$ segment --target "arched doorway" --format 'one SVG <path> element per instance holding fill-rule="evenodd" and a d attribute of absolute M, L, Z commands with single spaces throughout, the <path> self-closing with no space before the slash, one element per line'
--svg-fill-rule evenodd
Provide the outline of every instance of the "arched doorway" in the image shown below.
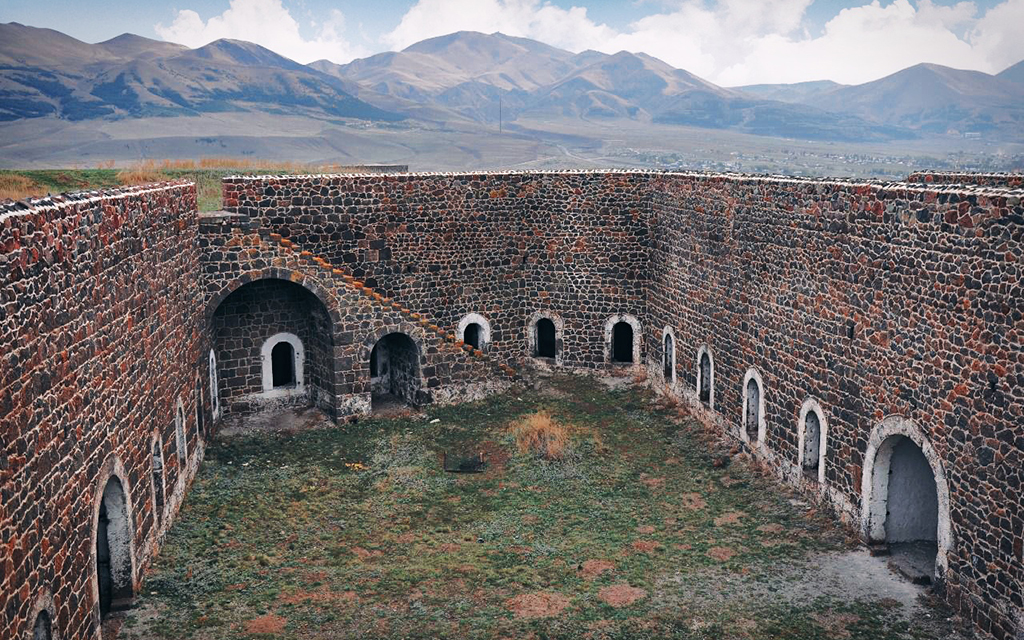
<path fill-rule="evenodd" d="M 371 398 L 374 410 L 392 405 L 397 401 L 414 406 L 419 405 L 419 393 L 421 388 L 419 348 L 414 340 L 404 333 L 394 332 L 381 337 L 375 344 L 370 353 Z"/>
<path fill-rule="evenodd" d="M 211 387 L 219 380 L 219 388 L 210 396 L 216 400 L 213 412 L 244 412 L 266 407 L 270 400 L 274 406 L 317 406 L 333 414 L 336 399 L 334 345 L 334 323 L 324 298 L 302 284 L 283 279 L 270 277 L 246 283 L 225 296 L 211 316 L 212 340 L 217 357 L 211 357 L 211 366 L 219 367 L 215 375 L 211 370 Z"/>
<path fill-rule="evenodd" d="M 699 401 L 710 409 L 714 409 L 714 361 L 707 346 L 703 346 L 698 350 L 697 367 L 696 386 Z"/>
<path fill-rule="evenodd" d="M 553 321 L 548 318 L 540 318 L 537 322 L 535 328 L 535 341 L 536 347 L 535 356 L 545 358 L 555 358 L 557 353 L 556 327 Z"/>
<path fill-rule="evenodd" d="M 154 494 L 154 511 L 156 524 L 159 525 L 162 518 L 164 508 L 166 487 L 165 482 L 162 443 L 161 436 L 157 435 L 153 438 L 151 458 L 152 472 L 152 486 Z"/>
<path fill-rule="evenodd" d="M 663 331 L 663 377 L 666 384 L 674 385 L 676 376 L 675 369 L 675 343 L 673 335 L 670 328 L 666 327 Z"/>
<path fill-rule="evenodd" d="M 825 479 L 825 468 L 827 436 L 827 424 L 824 412 L 816 400 L 812 398 L 807 398 L 801 407 L 798 422 L 798 466 L 802 474 L 806 479 L 824 484 Z"/>
<path fill-rule="evenodd" d="M 612 336 L 612 361 L 616 363 L 633 363 L 633 342 L 634 340 L 633 329 L 627 322 L 621 321 L 613 325 Z"/>
<path fill-rule="evenodd" d="M 868 541 L 873 544 L 886 545 L 901 571 L 916 581 L 926 583 L 944 576 L 951 541 L 949 511 L 949 492 L 940 460 L 922 432 L 909 420 L 893 417 L 887 419 L 872 432 L 866 453 L 862 491 L 862 521 Z"/>
<path fill-rule="evenodd" d="M 641 326 L 637 318 L 628 314 L 619 314 L 608 318 L 604 326 L 605 349 L 605 361 L 610 364 L 636 364 L 640 362 L 640 346 Z"/>
<path fill-rule="evenodd" d="M 32 640 L 52 640 L 52 622 L 49 613 L 45 610 L 41 610 L 37 616 L 33 629 Z"/>
<path fill-rule="evenodd" d="M 133 530 L 129 516 L 126 497 L 121 482 L 116 476 L 112 476 L 106 483 L 100 499 L 95 541 L 96 576 L 98 589 L 100 614 L 102 619 L 112 612 L 126 609 L 130 604 L 133 594 L 133 571 L 131 555 L 131 538 Z"/>
<path fill-rule="evenodd" d="M 750 368 L 745 375 L 743 386 L 743 421 L 741 427 L 741 438 L 750 444 L 759 446 L 763 444 L 766 429 L 765 412 L 764 386 L 757 369 Z"/>

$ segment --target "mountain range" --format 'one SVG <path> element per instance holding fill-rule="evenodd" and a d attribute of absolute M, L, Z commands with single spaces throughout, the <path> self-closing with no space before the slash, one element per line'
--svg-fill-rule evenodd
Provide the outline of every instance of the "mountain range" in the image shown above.
<path fill-rule="evenodd" d="M 305 66 L 253 43 L 222 39 L 196 49 L 128 34 L 90 45 L 56 31 L 11 23 L 0 25 L 0 122 L 33 119 L 93 121 L 241 113 L 299 116 L 324 122 L 429 123 L 435 126 L 490 129 L 496 122 L 514 132 L 522 123 L 543 120 L 606 122 L 626 121 L 726 130 L 766 136 L 831 141 L 884 141 L 966 132 L 999 139 L 1024 140 L 1024 61 L 995 76 L 923 63 L 870 83 L 847 87 L 829 81 L 725 88 L 643 53 L 570 52 L 532 40 L 503 35 L 460 32 L 426 40 L 400 51 L 382 53 L 342 65 L 323 60 Z"/>

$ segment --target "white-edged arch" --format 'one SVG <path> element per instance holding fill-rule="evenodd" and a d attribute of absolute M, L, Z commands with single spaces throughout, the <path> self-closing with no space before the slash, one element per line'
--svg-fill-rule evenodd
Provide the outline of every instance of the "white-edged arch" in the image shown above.
<path fill-rule="evenodd" d="M 819 422 L 819 438 L 817 468 L 817 479 L 820 486 L 824 488 L 825 480 L 825 466 L 827 447 L 827 437 L 828 429 L 826 415 L 817 400 L 812 397 L 807 397 L 801 407 L 798 419 L 798 459 L 797 468 L 802 475 L 805 461 L 806 420 L 809 413 L 815 413 Z"/>
<path fill-rule="evenodd" d="M 696 375 L 695 379 L 697 396 L 699 401 L 703 381 L 701 367 L 701 361 L 704 355 L 708 356 L 709 364 L 709 389 L 708 408 L 714 411 L 715 401 L 715 363 L 713 353 L 709 345 L 705 344 L 698 348 L 696 359 Z"/>
<path fill-rule="evenodd" d="M 869 542 L 883 542 L 887 539 L 885 527 L 888 503 L 889 466 L 898 435 L 909 439 L 920 449 L 930 466 L 935 480 L 938 505 L 936 573 L 939 580 L 943 579 L 948 568 L 948 556 L 953 544 L 950 515 L 950 495 L 942 462 L 925 434 L 912 420 L 899 416 L 888 416 L 877 425 L 870 434 L 864 460 L 861 483 L 861 531 Z"/>
<path fill-rule="evenodd" d="M 211 406 L 211 420 L 215 421 L 219 418 L 221 408 L 219 402 L 219 390 L 218 383 L 217 362 L 215 352 L 212 348 L 209 353 L 209 394 Z"/>
<path fill-rule="evenodd" d="M 542 319 L 548 319 L 553 323 L 555 330 L 555 356 L 554 360 L 556 365 L 562 366 L 564 346 L 563 342 L 564 328 L 564 321 L 556 314 L 547 310 L 537 310 L 527 320 L 526 328 L 527 334 L 527 351 L 529 357 L 536 357 L 537 349 L 537 323 Z"/>
<path fill-rule="evenodd" d="M 301 341 L 294 333 L 282 332 L 269 337 L 263 344 L 261 348 L 262 382 L 262 398 L 279 398 L 305 394 L 304 375 L 304 368 L 305 352 Z M 293 355 L 294 378 L 295 384 L 283 387 L 274 387 L 273 380 L 273 371 L 272 354 L 274 347 L 282 343 L 287 343 L 292 347 Z"/>
<path fill-rule="evenodd" d="M 52 595 L 49 589 L 45 589 L 35 600 L 28 618 L 29 624 L 23 637 L 27 640 L 33 640 L 36 638 L 35 629 L 40 620 L 43 615 L 47 616 L 49 620 L 49 640 L 59 640 L 59 634 L 56 616 L 57 612 L 54 603 Z"/>
<path fill-rule="evenodd" d="M 111 480 L 116 479 L 120 487 L 120 499 L 107 504 L 108 520 L 112 508 L 123 516 L 124 520 L 113 527 L 108 524 L 108 544 L 115 543 L 110 549 L 111 554 L 117 553 L 122 564 L 116 571 L 111 567 L 112 578 L 122 581 L 122 589 L 125 581 L 134 595 L 139 567 L 136 554 L 134 535 L 134 513 L 131 487 L 128 483 L 129 476 L 121 460 L 115 455 L 111 455 L 101 468 L 93 495 L 91 521 L 90 557 L 91 585 L 93 608 L 94 628 L 99 629 L 102 621 L 100 610 L 99 575 L 97 569 L 97 543 L 101 505 L 105 499 L 105 492 Z M 123 565 L 126 558 L 129 564 L 128 568 Z"/>
<path fill-rule="evenodd" d="M 616 314 L 609 317 L 606 322 L 604 328 L 605 350 L 605 362 L 608 364 L 626 364 L 634 366 L 639 366 L 642 364 L 641 359 L 641 344 L 643 335 L 641 325 L 638 319 L 634 316 L 630 314 Z M 613 358 L 613 340 L 614 326 L 623 321 L 630 326 L 633 334 L 632 339 L 632 363 L 616 363 Z"/>
<path fill-rule="evenodd" d="M 166 516 L 166 468 L 164 456 L 163 441 L 160 431 L 155 429 L 150 439 L 151 485 L 151 494 L 154 516 L 154 526 L 159 529 Z"/>
<path fill-rule="evenodd" d="M 483 351 L 487 351 L 491 341 L 491 327 L 489 321 L 481 315 L 476 313 L 467 313 L 460 321 L 457 327 L 457 337 L 459 341 L 464 341 L 466 327 L 472 324 L 476 324 L 480 326 L 480 331 L 479 335 L 480 343 L 479 348 Z"/>
<path fill-rule="evenodd" d="M 765 405 L 765 386 L 760 374 L 756 368 L 750 367 L 744 376 L 741 391 L 743 402 L 740 427 L 740 438 L 752 446 L 756 445 L 762 451 L 765 447 L 766 426 Z M 750 380 L 755 380 L 759 391 L 758 396 L 758 409 L 757 442 L 751 443 L 746 429 L 748 410 L 748 395 L 747 390 Z"/>
<path fill-rule="evenodd" d="M 186 435 L 184 430 L 185 414 L 183 402 L 180 397 L 176 400 L 175 409 L 175 434 L 177 454 L 179 461 L 183 466 L 186 461 L 188 453 Z"/>
<path fill-rule="evenodd" d="M 661 341 L 662 351 L 662 365 L 661 370 L 664 378 L 664 372 L 666 363 L 670 366 L 671 376 L 664 379 L 664 382 L 674 389 L 677 379 L 677 341 L 674 330 L 669 326 L 665 326 L 662 331 Z M 666 351 L 665 346 L 666 336 L 671 340 L 671 351 Z"/>

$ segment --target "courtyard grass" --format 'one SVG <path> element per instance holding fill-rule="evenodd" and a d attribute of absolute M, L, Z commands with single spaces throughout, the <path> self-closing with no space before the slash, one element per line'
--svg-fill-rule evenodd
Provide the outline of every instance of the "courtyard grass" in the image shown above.
<path fill-rule="evenodd" d="M 898 602 L 868 593 L 831 594 L 799 589 L 798 583 L 820 557 L 845 552 L 845 534 L 828 518 L 737 459 L 723 454 L 688 414 L 638 387 L 610 391 L 588 378 L 558 377 L 546 392 L 518 391 L 477 402 L 391 419 L 367 419 L 335 428 L 234 438 L 213 444 L 175 525 L 168 534 L 119 638 L 667 638 L 890 639 L 947 637 L 942 614 L 923 626 Z M 571 434 L 568 449 L 555 460 L 520 451 L 509 428 L 522 418 L 545 411 Z M 440 468 L 444 450 L 451 456 L 483 453 L 489 464 L 483 474 L 447 474 Z"/>

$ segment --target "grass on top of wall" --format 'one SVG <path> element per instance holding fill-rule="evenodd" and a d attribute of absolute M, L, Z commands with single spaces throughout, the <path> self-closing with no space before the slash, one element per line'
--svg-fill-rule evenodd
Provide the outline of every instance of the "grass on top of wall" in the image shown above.
<path fill-rule="evenodd" d="M 192 180 L 197 184 L 198 205 L 199 211 L 215 211 L 221 208 L 221 179 L 230 175 L 325 173 L 345 171 L 353 168 L 340 165 L 313 165 L 290 162 L 278 162 L 231 158 L 206 158 L 199 160 L 172 160 L 146 161 L 115 169 L 112 162 L 95 169 L 0 170 L 0 201 L 8 199 L 17 200 L 60 193 L 134 185 L 173 180 Z"/>
<path fill-rule="evenodd" d="M 892 640 L 951 637 L 946 614 L 927 608 L 916 614 L 871 589 L 830 591 L 817 586 L 815 574 L 826 558 L 862 557 L 831 519 L 716 444 L 686 411 L 637 386 L 611 391 L 590 378 L 559 377 L 545 391 L 512 391 L 480 402 L 290 434 L 263 434 L 218 440 L 207 449 L 206 460 L 120 634 L 120 638 L 606 638 Z M 488 468 L 480 474 L 445 474 L 441 465 L 444 451 L 483 454 Z M 555 457 L 545 444 L 557 440 L 561 448 Z"/>

